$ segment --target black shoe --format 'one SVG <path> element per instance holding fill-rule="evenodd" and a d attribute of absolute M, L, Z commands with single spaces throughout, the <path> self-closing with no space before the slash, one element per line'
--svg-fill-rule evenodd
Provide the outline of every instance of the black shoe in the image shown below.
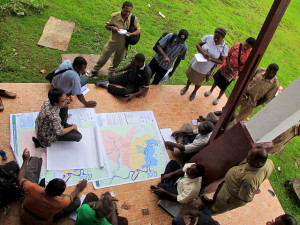
<path fill-rule="evenodd" d="M 217 116 L 221 116 L 222 112 L 223 111 L 216 111 L 213 113 Z"/>
<path fill-rule="evenodd" d="M 40 144 L 39 140 L 37 138 L 33 137 L 32 138 L 33 143 L 34 141 L 35 147 L 36 148 L 40 148 L 38 147 L 46 148 L 41 144 Z"/>
<path fill-rule="evenodd" d="M 214 201 L 213 200 L 208 198 L 206 195 L 203 195 L 200 197 L 204 205 L 208 206 L 212 204 Z"/>

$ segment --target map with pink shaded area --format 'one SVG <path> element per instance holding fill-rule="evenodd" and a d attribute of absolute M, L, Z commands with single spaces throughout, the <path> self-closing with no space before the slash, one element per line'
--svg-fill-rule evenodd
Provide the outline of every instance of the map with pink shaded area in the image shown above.
<path fill-rule="evenodd" d="M 120 152 L 129 152 L 132 144 L 132 140 L 135 134 L 135 128 L 133 125 L 132 127 L 125 137 L 123 137 L 120 135 L 112 131 L 106 130 L 105 132 L 101 132 L 102 137 L 106 152 L 108 158 L 116 163 L 118 162 L 119 157 L 121 157 L 123 167 L 124 166 L 130 167 L 129 166 L 129 164 L 130 154 L 121 154 Z"/>

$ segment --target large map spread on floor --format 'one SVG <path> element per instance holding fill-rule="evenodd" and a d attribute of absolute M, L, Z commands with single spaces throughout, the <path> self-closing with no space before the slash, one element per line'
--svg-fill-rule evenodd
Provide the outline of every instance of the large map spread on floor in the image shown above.
<path fill-rule="evenodd" d="M 46 150 L 42 148 L 35 149 L 34 145 L 31 139 L 35 134 L 35 119 L 38 113 L 11 114 L 10 118 L 11 134 L 11 144 L 14 154 L 20 166 L 23 163 L 22 156 L 23 149 L 27 147 L 31 151 L 31 155 L 41 157 L 43 161 L 41 174 L 40 178 L 46 178 L 47 182 L 56 177 L 64 179 L 68 186 L 77 184 L 80 179 L 87 179 L 89 182 L 94 181 L 94 187 L 97 188 L 117 185 L 156 178 L 164 171 L 165 166 L 169 159 L 165 148 L 154 116 L 152 111 L 136 112 L 111 113 L 95 114 L 94 109 L 74 109 L 69 111 L 70 116 L 67 123 L 76 123 L 79 131 L 83 134 L 82 142 L 89 143 L 83 151 L 68 157 L 59 151 L 59 146 L 67 146 L 69 143 L 57 143 Z M 74 157 L 86 157 L 86 154 L 97 151 L 94 149 L 99 149 L 98 156 L 101 160 L 102 168 L 74 168 L 74 162 L 71 166 Z M 69 163 L 72 169 L 52 170 L 56 165 L 60 169 L 59 161 L 65 162 L 62 168 L 68 167 Z M 93 148 L 90 152 L 87 148 Z M 48 152 L 48 162 L 46 151 Z M 92 146 L 98 146 L 97 148 Z"/>

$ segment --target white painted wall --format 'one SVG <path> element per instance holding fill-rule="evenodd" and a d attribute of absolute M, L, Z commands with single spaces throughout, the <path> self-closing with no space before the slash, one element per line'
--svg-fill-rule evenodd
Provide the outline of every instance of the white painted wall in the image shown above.
<path fill-rule="evenodd" d="M 245 123 L 248 130 L 251 136 L 255 143 L 267 142 L 271 141 L 279 135 L 288 129 L 300 120 L 300 75 L 296 80 L 285 89 L 284 88 L 283 92 L 276 97 L 270 102 L 261 110 L 252 117 L 249 121 Z"/>

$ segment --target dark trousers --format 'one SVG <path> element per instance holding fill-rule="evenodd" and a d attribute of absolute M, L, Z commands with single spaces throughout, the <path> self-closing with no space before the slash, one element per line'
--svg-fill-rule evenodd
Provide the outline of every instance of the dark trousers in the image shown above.
<path fill-rule="evenodd" d="M 73 130 L 75 129 L 71 130 L 71 131 L 64 135 L 60 136 L 59 137 L 58 141 L 74 141 L 79 142 L 82 138 L 82 137 L 81 133 L 77 130 Z M 67 106 L 60 109 L 59 115 L 61 119 L 61 125 L 65 128 L 69 127 L 72 126 L 67 123 L 68 115 L 68 108 Z"/>
<path fill-rule="evenodd" d="M 167 182 L 162 182 L 157 185 L 157 186 L 162 188 L 168 192 L 174 194 L 178 195 L 177 188 L 177 186 L 176 181 L 182 176 L 174 176 Z M 164 174 L 162 174 L 162 176 L 166 174 L 168 174 L 175 171 L 182 168 L 181 167 L 175 160 L 170 160 L 172 161 L 169 161 L 166 167 Z M 164 198 L 172 201 L 176 201 L 177 200 L 171 199 L 169 199 L 168 197 Z"/>
<path fill-rule="evenodd" d="M 42 163 L 42 159 L 40 158 L 35 157 L 31 157 L 29 161 L 26 169 L 24 178 L 28 180 L 33 183 L 38 183 L 40 176 L 41 169 Z M 80 205 L 80 200 L 77 196 L 68 206 L 56 214 L 55 214 L 53 218 L 53 222 L 54 222 L 68 215 L 72 212 L 76 210 Z M 34 216 L 38 216 L 40 215 L 36 215 Z"/>
<path fill-rule="evenodd" d="M 149 64 L 150 69 L 151 67 L 152 73 L 152 78 L 154 74 L 155 74 L 152 84 L 153 85 L 157 85 L 167 72 L 169 70 L 166 70 L 160 67 L 154 57 Z"/>
<path fill-rule="evenodd" d="M 91 192 L 87 194 L 85 199 L 82 204 L 86 204 L 90 202 L 97 201 L 99 200 L 98 196 L 95 194 Z M 128 225 L 128 221 L 125 217 L 117 216 L 118 221 L 118 225 Z M 115 207 L 117 215 L 118 215 L 118 212 L 116 204 Z M 108 222 L 112 223 L 111 222 L 111 218 L 107 218 Z M 102 194 L 105 195 L 106 195 L 106 193 Z"/>
<path fill-rule="evenodd" d="M 187 145 L 191 143 L 193 143 L 193 141 L 194 141 L 196 136 L 198 135 L 194 134 L 183 134 L 183 143 L 181 144 L 186 145 Z"/>
<path fill-rule="evenodd" d="M 138 87 L 134 84 L 128 81 L 127 74 L 127 72 L 124 73 L 114 77 L 109 78 L 108 80 L 110 84 L 108 86 L 108 92 L 113 95 L 115 95 L 126 96 L 126 95 L 135 93 L 138 91 Z M 119 85 L 124 87 L 125 88 L 121 88 L 114 85 L 113 84 Z"/>

